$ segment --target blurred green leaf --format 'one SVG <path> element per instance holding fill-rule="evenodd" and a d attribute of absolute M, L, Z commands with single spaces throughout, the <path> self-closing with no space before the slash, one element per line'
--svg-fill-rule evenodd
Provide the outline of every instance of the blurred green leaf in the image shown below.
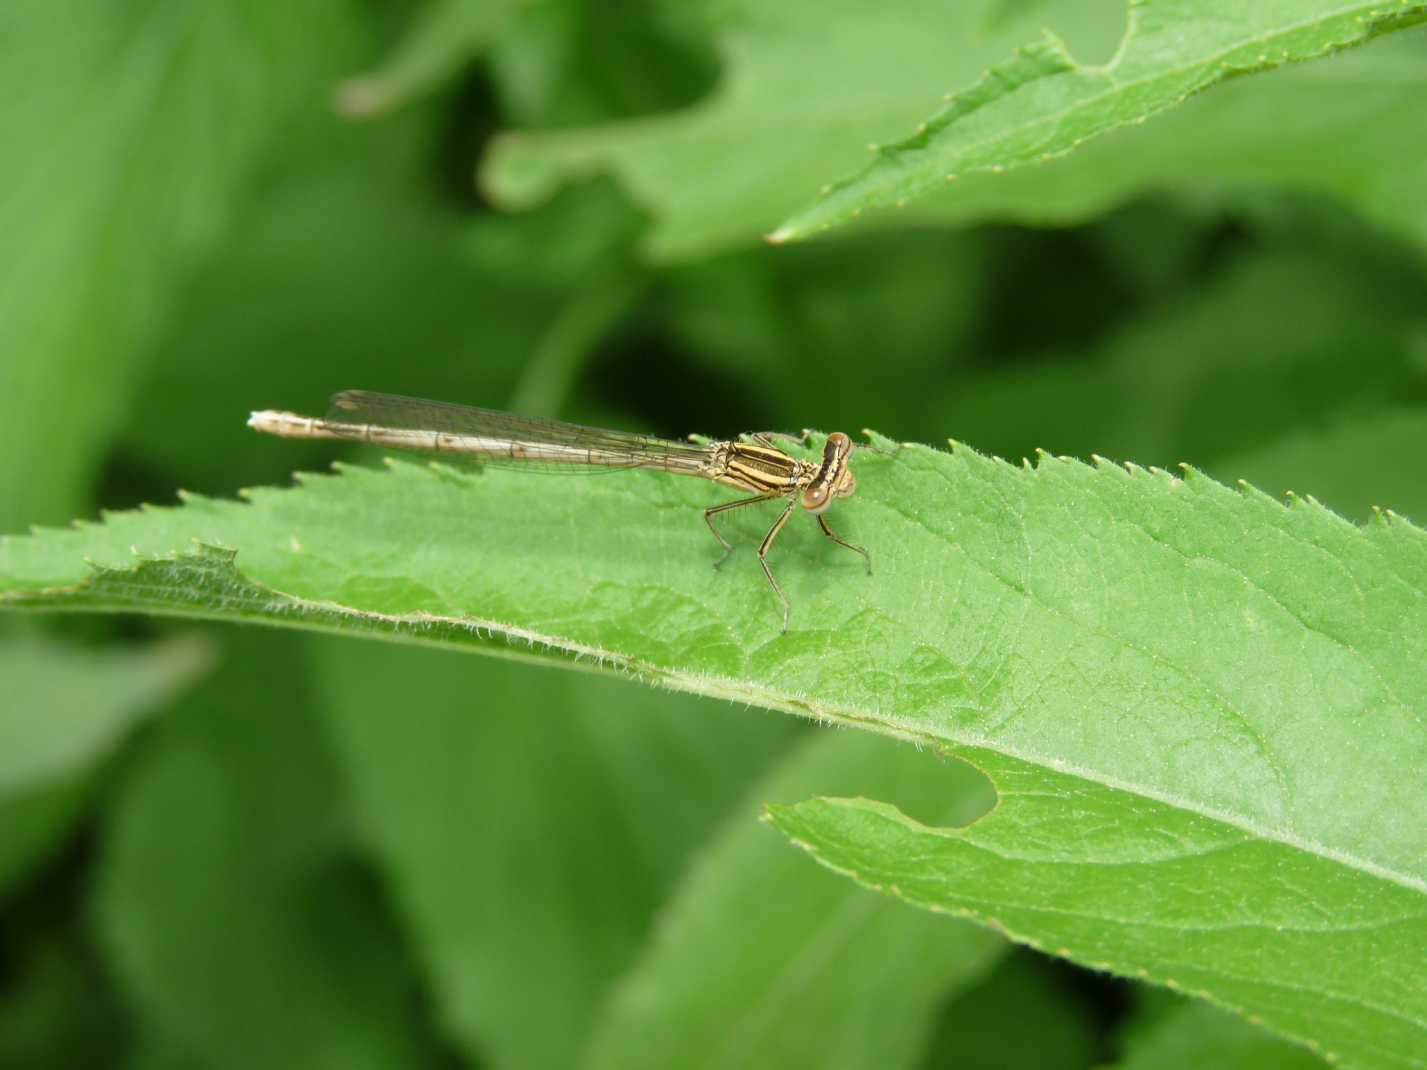
<path fill-rule="evenodd" d="M 499 93 L 503 119 L 524 128 L 557 128 L 649 114 L 693 104 L 714 85 L 718 75 L 716 59 L 708 38 L 707 13 L 702 4 L 672 4 L 659 0 L 624 0 L 616 5 L 597 0 L 544 0 L 537 4 L 524 4 L 499 37 L 489 55 L 489 70 Z"/>
<path fill-rule="evenodd" d="M 965 833 L 926 829 L 876 807 L 816 803 L 780 818 L 847 868 L 932 903 L 956 874 L 977 874 L 956 906 L 1078 961 L 1207 993 L 1257 1013 L 1276 1029 L 1358 1058 L 1368 1032 L 1381 1031 L 1401 1051 L 1423 1042 L 1418 923 L 1427 878 L 1427 821 L 1416 772 L 1427 760 L 1421 709 L 1427 705 L 1427 545 L 1416 527 L 1383 519 L 1360 529 L 1309 503 L 1287 508 L 1256 492 L 1234 492 L 1190 470 L 1187 477 L 1049 459 L 1020 470 L 959 447 L 950 454 L 909 446 L 893 457 L 860 458 L 859 495 L 833 515 L 845 536 L 869 544 L 878 575 L 865 577 L 856 560 L 801 524 L 773 559 L 794 607 L 792 631 L 779 635 L 777 606 L 746 554 L 717 574 L 702 565 L 716 556 L 696 513 L 709 488 L 648 473 L 562 481 L 498 469 L 475 477 L 407 465 L 307 479 L 298 490 L 254 490 L 248 504 L 204 500 L 0 543 L 0 576 L 14 606 L 127 609 L 259 620 L 499 650 L 499 635 L 541 644 L 552 660 L 590 655 L 678 687 L 945 744 L 985 769 L 1003 793 L 1000 808 Z M 174 557 L 134 567 L 135 557 L 183 553 L 193 538 L 234 548 L 239 556 Z M 746 546 L 767 520 L 748 516 L 726 529 Z M 962 858 L 981 837 L 1006 839 L 1000 853 Z M 879 841 L 847 862 L 862 831 Z M 87 578 L 82 553 L 101 569 Z"/>
<path fill-rule="evenodd" d="M 1273 493 L 1293 492 L 1310 495 L 1352 520 L 1366 520 L 1377 507 L 1410 517 L 1427 518 L 1427 487 L 1423 483 L 1421 458 L 1427 453 L 1427 406 L 1386 407 L 1371 414 L 1338 420 L 1319 428 L 1298 430 L 1259 450 L 1223 458 L 1213 466 L 1225 478 L 1243 478 Z"/>
<path fill-rule="evenodd" d="M 0 212 L 0 411 L 6 462 L 0 469 L 0 531 L 31 522 L 55 522 L 78 511 L 107 444 L 134 391 L 144 352 L 186 270 L 213 245 L 275 130 L 286 124 L 332 63 L 356 54 L 350 7 L 344 0 L 324 0 L 298 8 L 278 0 L 228 0 L 200 5 L 171 0 L 98 5 L 81 0 L 14 0 L 0 14 L 0 137 L 8 160 Z"/>
<path fill-rule="evenodd" d="M 399 42 L 375 69 L 343 81 L 335 88 L 334 101 L 339 112 L 351 118 L 367 118 L 382 115 L 450 81 L 492 42 L 521 5 L 520 0 L 433 0 L 418 10 Z"/>
<path fill-rule="evenodd" d="M 146 1028 L 171 1039 L 165 1044 L 207 1066 L 402 1067 L 432 1065 L 416 1013 L 416 985 L 372 881 L 357 867 L 336 774 L 312 713 L 303 648 L 276 636 L 236 633 L 232 658 L 163 727 L 121 786 L 106 833 L 96 901 L 100 930 L 115 974 Z"/>
<path fill-rule="evenodd" d="M 343 167 L 303 169 L 269 192 L 219 259 L 198 275 L 163 340 L 141 406 L 132 411 L 124 441 L 132 456 L 194 488 L 219 489 L 239 481 L 271 479 L 312 453 L 298 449 L 255 450 L 244 420 L 251 409 L 278 406 L 323 406 L 333 390 L 358 385 L 501 405 L 521 381 L 524 367 L 567 305 L 593 283 L 604 288 L 609 262 L 628 235 L 626 210 L 609 195 L 599 200 L 579 190 L 568 195 L 580 217 L 562 204 L 520 219 L 483 219 L 474 224 L 426 198 L 411 197 L 405 183 L 370 173 L 360 152 L 342 153 Z M 562 216 L 571 246 L 583 243 L 583 252 L 552 256 L 555 265 L 529 264 L 528 245 L 547 234 L 549 214 Z"/>
<path fill-rule="evenodd" d="M 984 32 L 982 5 L 919 1 L 887 9 L 846 0 L 809 0 L 771 5 L 745 1 L 718 5 L 710 20 L 726 70 L 710 96 L 680 112 L 560 131 L 508 133 L 497 138 L 482 169 L 482 183 L 497 201 L 509 207 L 529 207 L 572 179 L 610 170 L 655 221 L 645 249 L 656 260 L 685 260 L 756 240 L 808 199 L 831 177 L 857 167 L 868 142 L 900 136 L 927 115 L 946 88 L 971 81 L 1035 30 L 1035 22 L 1012 20 L 989 35 Z M 1119 32 L 1124 13 L 1115 6 L 1062 3 L 1055 10 L 1054 23 L 1072 39 L 1096 41 Z"/>
<path fill-rule="evenodd" d="M 994 77 L 984 74 L 1050 23 L 1083 63 L 1058 79 L 1091 82 L 1112 68 L 1096 65 L 1106 28 L 1122 29 L 1123 7 L 1053 4 L 984 22 L 978 5 L 848 10 L 784 5 L 753 10 L 730 9 L 717 27 L 728 69 L 719 88 L 703 105 L 666 118 L 547 133 L 514 133 L 498 138 L 482 176 L 492 194 L 511 207 L 528 206 L 574 176 L 610 170 L 656 219 L 646 248 L 657 259 L 687 259 L 756 239 L 811 198 L 830 177 L 859 168 L 862 144 L 903 137 L 926 118 L 943 90 Z M 1204 198 L 1243 187 L 1309 189 L 1340 196 L 1377 220 L 1423 240 L 1427 226 L 1415 192 L 1425 180 L 1410 131 L 1421 129 L 1423 31 L 1412 31 L 1341 56 L 1219 86 L 1141 126 L 1132 124 L 1091 139 L 1069 155 L 1027 167 L 1005 167 L 1016 152 L 1038 161 L 1048 148 L 1026 144 L 947 185 L 943 163 L 933 176 L 943 191 L 908 203 L 907 218 L 960 222 L 994 219 L 1065 223 L 1081 221 L 1149 188 L 1171 188 Z M 1053 78 L 1009 88 L 1001 109 L 1034 111 Z M 1348 21 L 1326 35 L 1346 42 L 1372 30 L 1353 19 L 1362 6 L 1334 13 Z M 1293 34 L 1283 45 L 1293 56 L 1322 47 L 1307 40 L 1329 24 L 1310 17 L 1302 41 Z M 1126 118 L 1162 105 L 1138 95 L 1110 95 Z M 1232 35 L 1245 29 L 1245 19 L 1204 20 L 1200 32 Z M 1154 88 L 1164 105 L 1193 87 L 1170 85 L 1182 72 L 1167 71 L 1167 82 Z M 1281 5 L 1255 8 L 1251 21 L 1302 15 Z M 1247 65 L 1278 64 L 1281 53 L 1255 45 Z M 970 112 L 966 123 L 991 123 L 1000 114 L 996 106 Z M 1417 5 L 1381 11 L 1383 18 L 1421 17 Z M 1077 134 L 1050 127 L 1050 136 L 1069 146 Z M 1160 18 L 1158 6 L 1136 9 L 1141 21 Z M 1217 62 L 1201 72 L 1213 81 L 1224 76 Z"/>
<path fill-rule="evenodd" d="M 1058 455 L 1134 457 L 1139 463 L 1168 466 L 1185 461 L 1208 467 L 1217 459 L 1258 449 L 1293 430 L 1372 411 L 1399 398 L 1423 394 L 1427 380 L 1415 362 L 1419 310 L 1427 296 L 1421 277 L 1358 257 L 1332 254 L 1311 242 L 1264 242 L 1229 260 L 1201 286 L 1181 290 L 1083 352 L 1053 353 L 1041 360 L 995 365 L 981 375 L 965 374 L 958 390 L 942 399 L 939 422 L 979 448 L 1016 460 L 1041 448 Z M 1251 473 L 1218 469 L 1231 478 Z"/>
<path fill-rule="evenodd" d="M 1004 958 L 979 984 L 955 996 L 946 1009 L 922 1067 L 931 1070 L 953 1065 L 959 1070 L 1086 1070 L 1099 1064 L 1094 1057 L 1096 1036 L 1082 999 L 1077 1001 L 1068 985 L 1058 984 L 1046 966 L 1050 960 L 1021 950 Z"/>
<path fill-rule="evenodd" d="M 126 1038 L 122 1013 L 90 949 L 70 929 L 37 932 L 12 933 L 20 943 L 19 954 L 6 947 L 7 982 L 0 989 L 0 1065 L 28 1070 L 89 1070 L 95 1066 L 119 1065 Z M 34 923 L 35 919 L 22 912 L 18 920 Z"/>
<path fill-rule="evenodd" d="M 1115 1070 L 1180 1070 L 1185 1067 L 1212 1067 L 1216 1070 L 1319 1070 L 1327 1064 L 1310 1050 L 1289 1044 L 1220 1009 L 1201 1003 L 1187 1003 L 1134 1038 L 1128 1045 L 1125 1057 L 1114 1064 Z"/>
<path fill-rule="evenodd" d="M 775 242 L 800 239 L 852 220 L 868 208 L 896 206 L 940 188 L 967 172 L 1004 170 L 1047 161 L 1115 128 L 1142 121 L 1222 81 L 1300 61 L 1319 58 L 1427 20 L 1427 4 L 1403 1 L 1385 8 L 1373 2 L 1347 6 L 1332 0 L 1290 0 L 1246 6 L 1236 0 L 1157 0 L 1153 3 L 1130 3 L 1127 33 L 1111 60 L 1103 65 L 1078 62 L 1059 38 L 1049 32 L 990 69 L 973 88 L 947 95 L 947 104 L 906 139 L 878 149 L 871 165 L 825 190 L 821 199 L 786 220 L 769 238 Z"/>
<path fill-rule="evenodd" d="M 51 640 L 15 635 L 0 643 L 0 679 L 6 680 L 6 704 L 0 708 L 0 795 L 14 793 L 94 765 L 143 717 L 202 672 L 210 662 L 208 645 L 195 637 L 178 638 L 131 650 L 117 647 L 86 649 Z"/>
<path fill-rule="evenodd" d="M 182 1046 L 170 1036 L 149 1032 L 136 1039 L 133 1051 L 125 1065 L 126 1070 L 207 1070 L 208 1065 L 204 1060 Z"/>
<path fill-rule="evenodd" d="M 502 94 L 504 109 L 524 126 L 567 125 L 653 111 L 690 102 L 707 89 L 713 78 L 712 59 L 692 31 L 695 18 L 681 17 L 677 8 L 645 0 L 629 0 L 613 5 L 593 0 L 544 0 L 537 4 L 500 0 L 433 0 L 417 9 L 397 44 L 375 69 L 342 82 L 334 93 L 337 110 L 352 118 L 368 118 L 385 114 L 455 80 L 486 53 Z"/>
<path fill-rule="evenodd" d="M 797 800 L 817 791 L 838 790 L 897 797 L 910 807 L 950 822 L 964 822 L 983 812 L 991 800 L 984 779 L 962 763 L 946 762 L 901 743 L 850 733 L 818 733 L 748 794 L 747 804 L 703 855 L 662 918 L 652 945 L 617 991 L 597 1038 L 589 1065 L 623 1070 L 768 1066 L 844 1068 L 917 1066 L 943 997 L 974 982 L 1006 949 L 1005 941 L 968 925 L 947 923 L 874 896 L 809 864 L 753 819 L 767 800 Z"/>
<path fill-rule="evenodd" d="M 941 399 L 964 388 L 966 356 L 982 323 L 988 256 L 977 235 L 901 231 L 854 237 L 779 250 L 756 249 L 675 267 L 660 274 L 657 310 L 663 329 L 714 367 L 734 374 L 758 403 L 775 410 L 769 417 L 799 428 L 812 422 L 849 428 L 896 426 L 910 438 L 922 430 L 931 435 L 942 427 Z"/>
<path fill-rule="evenodd" d="M 1079 223 L 1148 190 L 1167 190 L 1192 203 L 1233 205 L 1247 193 L 1273 197 L 1286 190 L 1332 195 L 1383 228 L 1400 233 L 1420 244 L 1427 241 L 1427 202 L 1419 195 L 1427 180 L 1427 164 L 1415 148 L 1427 134 L 1427 113 L 1419 106 L 1427 87 L 1427 31 L 1414 28 L 1321 62 L 1306 63 L 1221 85 L 1140 125 L 1114 130 L 1046 163 L 999 172 L 972 172 L 896 215 L 936 223 L 1011 220 L 1041 226 Z"/>
<path fill-rule="evenodd" d="M 144 647 L 91 649 L 37 636 L 12 635 L 0 641 L 0 679 L 5 682 L 5 701 L 0 704 L 0 892 L 8 887 L 61 837 L 82 808 L 95 769 L 139 721 L 208 668 L 209 647 L 194 637 L 171 639 Z"/>
<path fill-rule="evenodd" d="M 93 774 L 88 770 L 68 776 L 52 779 L 25 791 L 11 794 L 0 800 L 0 869 L 0 897 L 17 885 L 22 884 L 24 877 L 61 842 L 78 821 L 91 794 Z"/>
<path fill-rule="evenodd" d="M 520 386 L 511 398 L 510 406 L 513 411 L 536 416 L 556 416 L 562 412 L 574 392 L 580 373 L 602 339 L 631 308 L 641 290 L 632 273 L 619 272 L 592 282 L 575 294 L 549 327 L 528 361 Z"/>
<path fill-rule="evenodd" d="M 364 828 L 431 979 L 441 1020 L 467 1053 L 493 1067 L 572 1067 L 598 1000 L 635 953 L 680 866 L 757 772 L 781 750 L 791 726 L 785 719 L 739 713 L 685 696 L 580 674 L 533 672 L 525 667 L 411 649 L 357 650 L 350 644 L 325 643 L 316 653 L 326 719 Z"/>
<path fill-rule="evenodd" d="M 1050 0 L 989 0 L 984 23 L 989 30 L 1000 24 L 1049 5 Z"/>

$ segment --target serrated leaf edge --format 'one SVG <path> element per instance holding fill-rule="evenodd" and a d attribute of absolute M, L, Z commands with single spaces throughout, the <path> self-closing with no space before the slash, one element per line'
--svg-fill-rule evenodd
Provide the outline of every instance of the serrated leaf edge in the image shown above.
<path fill-rule="evenodd" d="M 908 199 L 936 187 L 937 181 L 930 178 L 913 183 L 893 197 L 874 190 L 840 213 L 831 206 L 833 201 L 864 184 L 873 174 L 887 166 L 898 167 L 902 156 L 929 148 L 932 137 L 957 121 L 1031 81 L 1074 71 L 1110 75 L 1140 26 L 1138 12 L 1149 0 L 1129 0 L 1128 26 L 1113 57 L 1103 65 L 1078 64 L 1058 35 L 1044 29 L 1040 40 L 1013 50 L 1012 60 L 991 67 L 969 90 L 946 94 L 944 107 L 906 138 L 890 144 L 869 146 L 877 158 L 857 172 L 823 186 L 814 204 L 798 212 L 764 237 L 772 245 L 812 236 L 859 217 L 865 208 L 889 205 L 902 208 Z M 1236 63 L 1227 58 L 1205 57 L 1191 65 L 1207 72 L 1173 99 L 1142 109 L 1137 115 L 1104 125 L 1058 149 L 1042 152 L 1037 159 L 977 165 L 943 173 L 940 182 L 950 184 L 966 173 L 1000 173 L 1064 157 L 1087 141 L 1119 127 L 1140 123 L 1229 79 L 1319 58 L 1363 44 L 1395 28 L 1408 26 L 1427 18 L 1427 5 L 1414 0 L 1398 0 L 1398 7 L 1365 5 L 1365 12 L 1356 16 L 1356 30 L 1326 44 L 1314 55 L 1291 55 L 1285 48 L 1275 55 L 1267 42 L 1252 63 Z M 1129 83 L 1116 83 L 1104 92 L 1077 102 L 1068 110 L 1038 117 L 1029 126 L 1041 126 L 1102 102 L 1110 94 L 1124 92 Z M 1281 38 L 1302 28 L 1298 25 L 1280 28 L 1272 37 Z M 1243 42 L 1221 52 L 1220 57 L 1240 51 L 1252 42 Z M 1179 72 L 1173 68 L 1155 75 L 1155 81 Z M 1348 10 L 1311 21 L 1345 17 Z"/>

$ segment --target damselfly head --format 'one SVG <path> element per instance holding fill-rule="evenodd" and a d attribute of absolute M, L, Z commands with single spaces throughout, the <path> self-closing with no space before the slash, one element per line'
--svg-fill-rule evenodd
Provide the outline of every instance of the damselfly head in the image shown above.
<path fill-rule="evenodd" d="M 850 496 L 855 488 L 855 480 L 846 462 L 854 448 L 854 442 L 843 432 L 833 432 L 828 437 L 824 447 L 822 464 L 813 478 L 800 494 L 799 502 L 804 509 L 814 514 L 820 514 L 828 508 L 834 498 Z"/>

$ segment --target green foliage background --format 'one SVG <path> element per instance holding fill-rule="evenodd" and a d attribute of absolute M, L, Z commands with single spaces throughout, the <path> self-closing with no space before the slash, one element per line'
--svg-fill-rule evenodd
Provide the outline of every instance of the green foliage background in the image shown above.
<path fill-rule="evenodd" d="M 1313 2 L 705 2 L 286 0 L 11 0 L 0 17 L 0 534 L 0 760 L 0 1067 L 1180 1067 L 1427 1067 L 1427 544 L 1413 521 L 1427 519 L 1427 31 L 1423 4 Z M 322 410 L 329 391 L 386 390 L 663 433 L 863 427 L 921 447 L 857 459 L 859 489 L 832 520 L 874 553 L 872 579 L 792 524 L 772 557 L 795 613 L 786 637 L 748 549 L 770 517 L 730 520 L 740 551 L 718 575 L 698 511 L 721 492 L 645 474 L 588 479 L 436 469 L 251 433 L 249 409 Z"/>

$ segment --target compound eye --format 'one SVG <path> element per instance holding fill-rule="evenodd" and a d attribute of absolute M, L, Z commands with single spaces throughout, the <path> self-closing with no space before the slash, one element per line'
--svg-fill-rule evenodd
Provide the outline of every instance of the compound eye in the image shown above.
<path fill-rule="evenodd" d="M 826 509 L 830 503 L 831 497 L 827 484 L 819 483 L 807 487 L 801 494 L 801 504 L 804 509 L 814 513 L 819 513 Z"/>

